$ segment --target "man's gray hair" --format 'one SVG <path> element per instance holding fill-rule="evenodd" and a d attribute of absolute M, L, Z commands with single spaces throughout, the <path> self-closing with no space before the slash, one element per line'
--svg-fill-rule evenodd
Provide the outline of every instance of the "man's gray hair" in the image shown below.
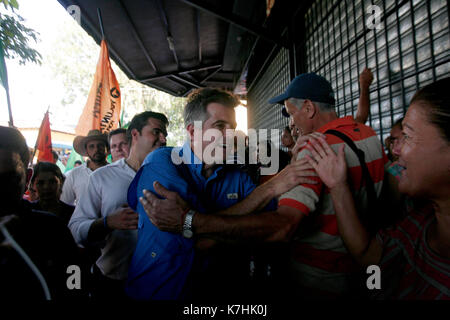
<path fill-rule="evenodd" d="M 328 112 L 335 111 L 335 106 L 327 103 L 322 102 L 318 102 L 310 100 L 319 108 L 320 111 L 324 112 Z M 303 104 L 306 99 L 303 99 L 293 98 L 292 97 L 288 99 L 288 103 L 289 102 L 294 105 L 300 110 L 303 105 Z"/>

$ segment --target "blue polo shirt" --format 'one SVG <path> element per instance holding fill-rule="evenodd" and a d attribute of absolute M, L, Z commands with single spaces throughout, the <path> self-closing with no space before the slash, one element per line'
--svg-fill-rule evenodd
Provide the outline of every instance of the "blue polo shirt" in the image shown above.
<path fill-rule="evenodd" d="M 238 170 L 229 170 L 219 165 L 207 180 L 202 174 L 203 163 L 193 153 L 189 144 L 185 143 L 181 148 L 161 147 L 149 154 L 131 184 L 128 191 L 128 203 L 139 215 L 137 247 L 130 263 L 126 291 L 131 298 L 141 300 L 171 300 L 179 298 L 192 266 L 194 257 L 194 240 L 185 238 L 180 234 L 161 231 L 151 223 L 138 199 L 142 196 L 142 190 L 146 189 L 154 193 L 153 182 L 157 181 L 170 191 L 175 191 L 197 211 L 203 213 L 212 213 L 231 206 L 242 200 L 254 190 L 255 186 L 247 174 Z M 185 178 L 175 163 L 186 162 L 185 168 L 190 174 L 190 180 Z M 267 206 L 267 210 L 274 210 L 278 203 L 274 200 Z"/>

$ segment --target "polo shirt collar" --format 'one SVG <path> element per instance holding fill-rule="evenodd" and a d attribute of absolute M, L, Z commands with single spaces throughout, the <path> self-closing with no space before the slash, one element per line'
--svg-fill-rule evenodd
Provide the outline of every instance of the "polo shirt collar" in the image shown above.
<path fill-rule="evenodd" d="M 183 144 L 182 149 L 182 153 L 181 158 L 182 156 L 183 163 L 188 164 L 188 168 L 198 177 L 204 179 L 202 173 L 202 171 L 204 164 L 194 153 L 191 148 L 189 141 L 187 141 Z M 207 180 L 208 181 L 213 179 L 217 177 L 217 173 L 222 170 L 223 166 L 219 164 L 215 169 L 213 173 Z"/>
<path fill-rule="evenodd" d="M 121 168 L 126 171 L 131 172 L 134 174 L 137 172 L 129 166 L 126 162 L 126 158 L 122 158 L 108 165 L 113 166 L 117 166 Z"/>

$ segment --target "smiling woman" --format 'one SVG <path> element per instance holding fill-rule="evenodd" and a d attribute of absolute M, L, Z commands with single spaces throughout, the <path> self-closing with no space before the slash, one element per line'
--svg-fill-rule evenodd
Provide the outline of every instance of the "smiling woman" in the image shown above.
<path fill-rule="evenodd" d="M 383 286 L 376 297 L 396 299 L 450 299 L 450 97 L 448 89 L 450 85 L 450 78 L 445 78 L 424 87 L 415 94 L 403 122 L 404 141 L 399 154 L 399 164 L 402 168 L 399 185 L 400 191 L 412 197 L 424 199 L 428 202 L 423 208 L 416 208 L 401 222 L 395 226 L 378 232 L 375 238 L 371 238 L 358 218 L 350 190 L 346 181 L 346 166 L 342 147 L 337 157 L 323 139 L 319 141 L 313 139 L 311 149 L 313 157 L 309 159 L 322 180 L 330 189 L 338 221 L 339 230 L 351 254 L 364 266 L 379 264 L 382 270 Z"/>

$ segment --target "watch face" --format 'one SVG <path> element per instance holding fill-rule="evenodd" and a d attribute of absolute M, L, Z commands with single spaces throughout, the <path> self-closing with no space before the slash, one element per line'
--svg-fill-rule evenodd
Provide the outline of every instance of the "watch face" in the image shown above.
<path fill-rule="evenodd" d="M 193 232 L 190 230 L 183 230 L 183 236 L 186 238 L 191 238 L 193 236 Z"/>

